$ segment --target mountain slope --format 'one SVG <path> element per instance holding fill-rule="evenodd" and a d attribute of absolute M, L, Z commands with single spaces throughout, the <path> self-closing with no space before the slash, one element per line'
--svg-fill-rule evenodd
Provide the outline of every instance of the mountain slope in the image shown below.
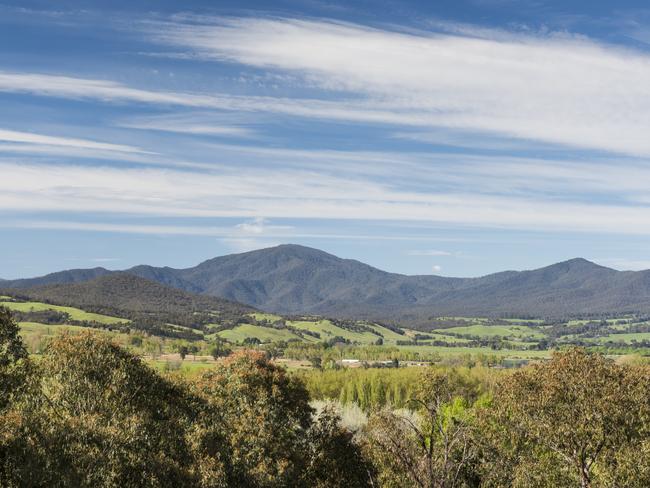
<path fill-rule="evenodd" d="M 277 313 L 307 313 L 338 317 L 391 320 L 409 325 L 425 324 L 432 316 L 461 315 L 560 317 L 609 313 L 650 312 L 650 271 L 622 272 L 600 266 L 580 258 L 529 271 L 508 271 L 477 278 L 451 278 L 427 275 L 409 276 L 385 272 L 354 260 L 342 259 L 319 250 L 295 245 L 284 245 L 266 249 L 214 258 L 189 269 L 159 268 L 141 265 L 125 272 L 190 292 L 221 297 Z M 99 267 L 94 270 L 77 270 L 52 274 L 42 278 L 1 283 L 4 289 L 9 285 L 24 288 L 43 281 L 53 282 L 57 279 L 83 281 L 83 277 L 111 273 Z"/>

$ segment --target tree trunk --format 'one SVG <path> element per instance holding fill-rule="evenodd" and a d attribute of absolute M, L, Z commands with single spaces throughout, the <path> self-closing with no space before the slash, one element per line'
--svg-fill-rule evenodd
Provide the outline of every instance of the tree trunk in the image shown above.
<path fill-rule="evenodd" d="M 584 464 L 581 468 L 581 488 L 591 488 L 591 484 L 589 468 L 585 465 Z"/>

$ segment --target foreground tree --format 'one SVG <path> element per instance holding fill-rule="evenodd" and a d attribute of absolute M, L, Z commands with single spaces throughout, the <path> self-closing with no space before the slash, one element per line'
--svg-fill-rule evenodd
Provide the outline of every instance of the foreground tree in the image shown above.
<path fill-rule="evenodd" d="M 269 487 L 328 486 L 354 487 L 366 485 L 367 474 L 357 449 L 351 442 L 351 436 L 339 427 L 338 420 L 329 413 L 315 420 L 306 389 L 298 378 L 288 375 L 285 370 L 270 363 L 262 352 L 239 352 L 228 358 L 214 369 L 203 374 L 194 384 L 194 392 L 207 402 L 199 417 L 200 423 L 197 427 L 196 436 L 207 457 L 217 450 L 214 446 L 223 431 L 229 457 L 225 465 L 228 486 Z M 219 424 L 226 426 L 225 431 L 218 429 Z"/>
<path fill-rule="evenodd" d="M 647 369 L 622 367 L 602 356 L 575 349 L 568 352 L 555 354 L 552 361 L 519 371 L 505 378 L 498 387 L 492 408 L 486 412 L 484 428 L 478 435 L 489 441 L 484 452 L 483 474 L 487 485 L 524 487 L 579 486 L 585 488 L 596 486 L 649 486 L 649 458 L 640 454 L 648 451 L 650 419 L 650 376 Z"/>
<path fill-rule="evenodd" d="M 407 404 L 412 410 L 393 411 L 389 407 L 372 415 L 366 430 L 365 450 L 375 466 L 377 483 L 381 486 L 390 487 L 451 488 L 475 485 L 471 467 L 476 455 L 476 450 L 471 437 L 471 414 L 468 408 L 469 402 L 476 398 L 475 388 L 456 373 L 431 370 L 423 373 L 417 393 Z"/>
<path fill-rule="evenodd" d="M 27 371 L 27 366 L 26 362 L 28 354 L 19 333 L 18 325 L 13 320 L 10 311 L 4 307 L 0 307 L 0 410 L 6 408 L 11 404 L 14 397 L 25 383 Z"/>
<path fill-rule="evenodd" d="M 40 364 L 40 390 L 34 401 L 38 417 L 36 423 L 43 450 L 51 460 L 57 460 L 61 469 L 54 475 L 68 486 L 177 486 L 195 482 L 192 472 L 193 459 L 186 439 L 186 429 L 193 416 L 192 399 L 183 386 L 163 378 L 139 359 L 109 340 L 91 332 L 78 335 L 63 335 L 53 340 Z"/>
<path fill-rule="evenodd" d="M 30 436 L 30 417 L 21 408 L 33 385 L 34 373 L 34 367 L 27 357 L 27 353 L 20 336 L 18 326 L 13 320 L 9 311 L 5 307 L 0 307 L 0 486 L 4 487 L 25 486 L 33 486 L 25 482 L 32 472 L 38 472 L 43 464 Z"/>

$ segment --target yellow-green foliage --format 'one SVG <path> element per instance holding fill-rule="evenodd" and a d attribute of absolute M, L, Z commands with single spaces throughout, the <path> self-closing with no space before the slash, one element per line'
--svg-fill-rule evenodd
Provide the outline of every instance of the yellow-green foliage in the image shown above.
<path fill-rule="evenodd" d="M 313 399 L 318 400 L 337 400 L 342 404 L 354 403 L 364 410 L 380 408 L 389 405 L 393 408 L 407 408 L 409 400 L 427 383 L 427 379 L 432 373 L 438 375 L 447 375 L 453 378 L 456 384 L 470 384 L 475 385 L 477 395 L 491 390 L 497 378 L 504 373 L 500 370 L 496 370 L 484 367 L 469 368 L 465 367 L 430 366 L 426 367 L 377 368 L 346 368 L 330 370 L 314 370 L 297 373 L 302 377 Z"/>

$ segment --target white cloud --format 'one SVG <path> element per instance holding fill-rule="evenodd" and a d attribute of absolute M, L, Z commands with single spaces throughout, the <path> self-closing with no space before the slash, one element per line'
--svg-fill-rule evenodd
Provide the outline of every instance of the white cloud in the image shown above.
<path fill-rule="evenodd" d="M 442 267 L 439 265 L 434 265 L 432 266 L 432 270 L 434 273 L 438 273 L 442 271 Z"/>
<path fill-rule="evenodd" d="M 438 256 L 442 257 L 452 256 L 455 254 L 447 251 L 437 250 L 410 250 L 407 254 L 411 256 Z"/>
<path fill-rule="evenodd" d="M 119 258 L 95 257 L 87 258 L 76 257 L 72 258 L 64 258 L 65 261 L 85 262 L 102 263 L 118 262 L 123 260 Z"/>
<path fill-rule="evenodd" d="M 217 117 L 212 114 L 202 113 L 187 113 L 183 114 L 173 114 L 135 118 L 119 122 L 117 125 L 121 127 L 145 130 L 150 130 L 190 134 L 214 136 L 244 138 L 249 138 L 255 135 L 255 131 L 242 125 L 228 124 L 228 119 L 224 120 L 224 116 Z"/>
<path fill-rule="evenodd" d="M 512 137 L 632 154 L 650 154 L 650 58 L 645 54 L 566 35 L 527 36 L 487 30 L 475 31 L 464 29 L 458 34 L 428 33 L 403 33 L 332 22 L 289 19 L 206 19 L 202 22 L 157 24 L 147 32 L 157 41 L 191 50 L 195 55 L 221 62 L 226 61 L 301 75 L 310 85 L 360 98 L 357 105 L 346 100 L 338 105 L 342 117 L 406 124 L 478 131 Z"/>
<path fill-rule="evenodd" d="M 241 96 L 226 94 L 205 94 L 159 91 L 136 88 L 112 81 L 35 73 L 0 72 L 0 92 L 19 93 L 79 100 L 89 100 L 110 103 L 132 103 L 222 110 L 246 112 L 267 112 L 314 118 L 366 122 L 417 124 L 425 122 L 412 116 L 379 109 L 365 102 L 348 101 L 344 106 L 337 102 L 315 99 L 279 98 L 259 96 Z"/>
<path fill-rule="evenodd" d="M 154 154 L 135 147 L 126 145 L 107 143 L 83 139 L 60 137 L 24 132 L 10 130 L 0 129 L 0 141 L 12 143 L 23 143 L 29 145 L 36 145 L 71 148 L 78 149 L 86 149 L 103 151 L 131 153 Z"/>
<path fill-rule="evenodd" d="M 281 229 L 286 229 L 291 228 L 286 226 L 282 227 L 278 226 L 271 226 L 269 220 L 262 217 L 258 217 L 252 220 L 242 223 L 236 225 L 237 230 L 243 234 L 247 234 L 260 235 L 274 230 Z"/>
<path fill-rule="evenodd" d="M 273 247 L 282 243 L 278 241 L 251 238 L 226 238 L 220 240 L 235 252 L 239 253 L 246 252 L 268 247 Z"/>
<path fill-rule="evenodd" d="M 428 189 L 417 191 L 397 188 L 388 183 L 306 171 L 255 168 L 226 170 L 204 173 L 168 169 L 91 167 L 67 165 L 45 165 L 0 163 L 0 208 L 4 211 L 111 213 L 189 217 L 224 217 L 254 219 L 262 215 L 270 219 L 280 218 L 329 219 L 380 221 L 425 222 L 515 229 L 580 231 L 613 233 L 650 234 L 650 213 L 645 205 L 599 204 L 516 195 L 510 196 L 444 191 L 433 193 Z M 260 228 L 260 223 L 253 222 L 240 229 L 251 231 Z"/>

